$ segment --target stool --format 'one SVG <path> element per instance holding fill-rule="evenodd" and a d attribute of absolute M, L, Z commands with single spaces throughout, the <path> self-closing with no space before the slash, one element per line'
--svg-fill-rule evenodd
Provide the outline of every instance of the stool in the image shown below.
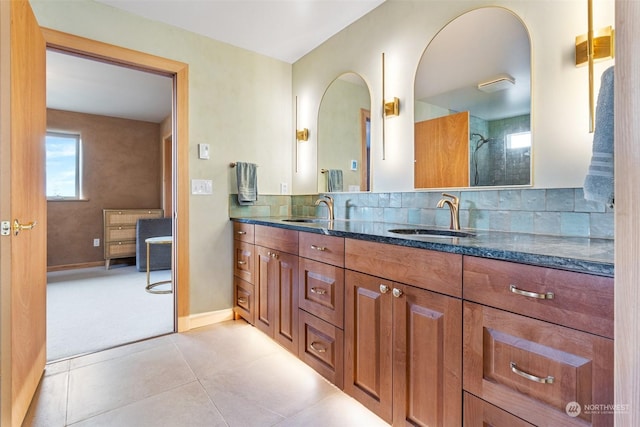
<path fill-rule="evenodd" d="M 147 253 L 146 259 L 147 263 L 146 268 L 147 280 L 147 284 L 145 290 L 150 293 L 159 294 L 165 294 L 172 293 L 172 289 L 164 290 L 155 290 L 154 288 L 160 285 L 173 282 L 171 280 L 161 281 L 150 283 L 150 249 L 152 245 L 167 244 L 172 245 L 172 236 L 160 236 L 158 237 L 153 237 L 145 239 L 145 242 L 147 246 Z"/>

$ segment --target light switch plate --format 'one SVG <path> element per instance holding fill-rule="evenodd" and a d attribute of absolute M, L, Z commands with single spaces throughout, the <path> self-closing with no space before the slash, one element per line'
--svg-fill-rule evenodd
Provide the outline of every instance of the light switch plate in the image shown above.
<path fill-rule="evenodd" d="M 191 182 L 192 194 L 195 195 L 208 195 L 212 194 L 212 180 L 193 179 Z"/>
<path fill-rule="evenodd" d="M 209 151 L 210 147 L 209 144 L 198 144 L 198 155 L 199 159 L 209 159 Z"/>

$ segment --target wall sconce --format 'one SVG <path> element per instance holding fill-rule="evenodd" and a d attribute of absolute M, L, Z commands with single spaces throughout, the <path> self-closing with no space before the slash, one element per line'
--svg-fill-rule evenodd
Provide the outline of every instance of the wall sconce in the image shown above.
<path fill-rule="evenodd" d="M 299 141 L 308 141 L 309 133 L 309 132 L 307 128 L 304 128 L 304 129 L 296 131 L 296 139 Z"/>
<path fill-rule="evenodd" d="M 384 102 L 384 113 L 385 117 L 399 116 L 399 99 L 395 96 L 392 101 Z"/>

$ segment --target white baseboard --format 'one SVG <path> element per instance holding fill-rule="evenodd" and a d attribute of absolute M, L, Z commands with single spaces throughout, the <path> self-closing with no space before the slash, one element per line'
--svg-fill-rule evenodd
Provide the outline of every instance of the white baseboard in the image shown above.
<path fill-rule="evenodd" d="M 188 317 L 188 323 L 187 330 L 201 327 L 234 319 L 234 313 L 232 308 L 220 310 L 209 312 L 193 314 Z"/>

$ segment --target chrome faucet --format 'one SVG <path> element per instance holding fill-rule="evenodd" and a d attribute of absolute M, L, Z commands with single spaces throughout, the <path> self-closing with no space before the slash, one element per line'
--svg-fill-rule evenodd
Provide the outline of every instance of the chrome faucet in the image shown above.
<path fill-rule="evenodd" d="M 328 209 L 328 218 L 326 218 L 330 221 L 334 221 L 334 201 L 332 197 L 327 195 L 325 195 L 315 201 L 315 206 L 319 206 L 322 203 L 326 204 Z"/>
<path fill-rule="evenodd" d="M 446 193 L 442 193 L 443 196 L 451 199 L 451 200 L 444 198 L 439 201 L 436 208 L 442 208 L 445 204 L 449 206 L 451 218 L 450 223 L 450 229 L 455 230 L 460 230 L 459 213 L 459 198 L 455 196 Z"/>

